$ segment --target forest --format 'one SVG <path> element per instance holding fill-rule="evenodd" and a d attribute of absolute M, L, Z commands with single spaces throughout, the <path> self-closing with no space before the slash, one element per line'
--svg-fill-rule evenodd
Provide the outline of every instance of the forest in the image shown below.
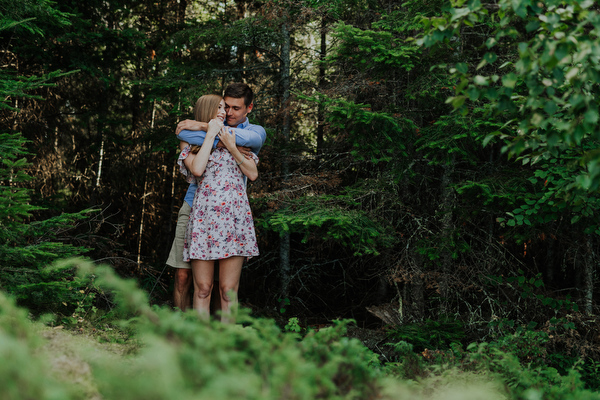
<path fill-rule="evenodd" d="M 310 399 L 475 398 L 532 399 L 599 398 L 600 339 L 597 281 L 600 251 L 600 8 L 593 0 L 220 0 L 0 0 L 0 354 L 16 363 L 0 368 L 0 381 L 9 399 L 122 398 L 187 398 Z M 231 82 L 247 82 L 256 95 L 249 121 L 265 128 L 268 137 L 259 154 L 258 179 L 247 186 L 261 254 L 244 264 L 239 291 L 240 310 L 238 324 L 200 323 L 192 313 L 173 312 L 174 269 L 165 265 L 173 241 L 177 216 L 188 186 L 176 163 L 180 149 L 175 130 L 179 121 L 193 118 L 193 105 L 202 94 L 219 93 Z M 66 349 L 90 370 L 74 389 L 48 372 L 43 360 L 32 361 L 46 342 L 58 343 L 64 333 L 82 341 Z M 443 392 L 451 380 L 475 382 L 471 394 Z M 151 393 L 147 388 L 158 375 L 165 388 Z M 101 345 L 107 354 L 95 359 L 89 349 Z M 128 364 L 113 369 L 116 351 Z M 189 353 L 210 356 L 208 364 Z M 409 381 L 422 382 L 420 393 Z"/>

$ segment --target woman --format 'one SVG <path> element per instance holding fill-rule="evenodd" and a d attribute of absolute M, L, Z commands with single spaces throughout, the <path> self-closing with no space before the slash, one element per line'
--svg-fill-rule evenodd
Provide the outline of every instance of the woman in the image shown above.
<path fill-rule="evenodd" d="M 185 147 L 178 160 L 182 172 L 188 176 L 188 180 L 196 179 L 198 184 L 186 233 L 183 256 L 184 261 L 191 261 L 194 287 L 193 306 L 201 316 L 208 318 L 210 311 L 211 292 L 214 280 L 214 261 L 219 259 L 219 289 L 223 321 L 228 321 L 231 314 L 231 308 L 236 303 L 240 277 L 244 258 L 259 255 L 252 216 L 246 192 L 244 175 L 253 182 L 258 176 L 257 165 L 258 159 L 252 152 L 249 159 L 236 148 L 235 135 L 223 126 L 225 115 L 225 104 L 222 98 L 216 95 L 204 95 L 196 103 L 196 114 L 199 121 L 208 122 L 209 127 L 202 146 Z M 226 148 L 217 147 L 213 151 L 213 145 L 217 136 Z"/>

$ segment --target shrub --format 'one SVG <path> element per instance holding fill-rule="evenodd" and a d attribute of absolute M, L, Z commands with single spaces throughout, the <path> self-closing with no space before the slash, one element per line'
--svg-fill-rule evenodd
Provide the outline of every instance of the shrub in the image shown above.
<path fill-rule="evenodd" d="M 193 310 L 186 313 L 174 312 L 169 308 L 149 307 L 146 294 L 137 287 L 135 281 L 119 279 L 109 267 L 95 267 L 83 260 L 75 260 L 62 265 L 79 264 L 83 274 L 92 273 L 97 276 L 96 283 L 108 293 L 113 293 L 122 313 L 127 312 L 136 316 L 128 320 L 128 327 L 134 327 L 143 344 L 138 354 L 126 363 L 116 362 L 111 358 L 97 358 L 92 362 L 102 398 L 155 399 L 194 398 L 229 399 L 233 398 L 256 399 L 309 399 L 326 398 L 330 399 L 371 398 L 377 393 L 377 357 L 358 340 L 345 337 L 347 321 L 336 321 L 333 326 L 316 331 L 311 330 L 303 337 L 293 332 L 282 332 L 274 320 L 250 317 L 247 311 L 239 310 L 238 324 L 224 324 L 217 321 L 201 321 Z"/>
<path fill-rule="evenodd" d="M 28 319 L 27 311 L 17 307 L 13 299 L 0 292 L 0 360 L 0 386 L 2 390 L 2 399 L 7 400 L 33 399 L 40 400 L 65 400 L 74 399 L 72 391 L 68 387 L 53 379 L 49 372 L 48 366 L 44 359 L 39 357 L 37 350 L 42 342 L 36 332 L 36 328 Z"/>
<path fill-rule="evenodd" d="M 69 214 L 65 213 L 45 220 L 34 221 L 31 214 L 42 209 L 30 203 L 30 190 L 21 186 L 30 179 L 22 170 L 29 164 L 21 157 L 27 154 L 22 148 L 26 141 L 18 134 L 0 134 L 0 288 L 16 297 L 19 304 L 25 306 L 36 315 L 46 312 L 51 312 L 69 316 L 79 307 L 93 300 L 93 296 L 89 296 L 89 279 L 76 279 L 72 269 L 46 269 L 56 260 L 85 253 L 86 249 L 69 244 L 66 233 L 75 221 L 83 219 L 91 210 Z"/>
<path fill-rule="evenodd" d="M 423 323 L 405 324 L 395 327 L 390 332 L 390 339 L 409 343 L 413 345 L 416 352 L 422 352 L 427 349 L 432 350 L 446 350 L 450 349 L 452 343 L 461 343 L 465 336 L 463 324 L 459 321 L 447 319 L 441 321 L 427 320 Z"/>

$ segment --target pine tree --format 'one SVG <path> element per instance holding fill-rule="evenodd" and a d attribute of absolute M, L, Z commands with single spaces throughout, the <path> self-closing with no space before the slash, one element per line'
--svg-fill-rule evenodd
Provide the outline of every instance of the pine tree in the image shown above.
<path fill-rule="evenodd" d="M 30 203 L 32 190 L 26 187 L 26 183 L 32 179 L 25 171 L 29 164 L 25 158 L 32 155 L 26 150 L 29 143 L 19 132 L 1 132 L 0 137 L 0 288 L 12 294 L 23 304 L 28 306 L 35 313 L 51 311 L 69 315 L 77 306 L 77 302 L 82 300 L 86 283 L 73 275 L 72 271 L 65 269 L 53 270 L 49 268 L 53 262 L 64 258 L 83 254 L 87 249 L 67 243 L 68 237 L 67 231 L 74 225 L 75 221 L 82 219 L 89 211 L 61 215 L 46 219 L 37 220 L 33 214 L 43 209 Z M 6 115 L 18 112 L 19 100 L 38 98 L 32 92 L 40 88 L 52 85 L 53 80 L 66 75 L 57 71 L 40 76 L 24 77 L 4 70 L 0 77 L 0 98 L 5 99 L 0 105 Z M 21 29 L 33 34 L 42 35 L 43 31 L 34 19 L 26 18 L 30 13 L 34 15 L 44 7 L 46 16 L 66 16 L 50 7 L 49 2 L 41 1 L 37 4 L 30 2 L 22 3 L 20 8 L 8 8 L 8 13 L 2 15 L 0 22 L 0 34 L 10 35 L 12 31 Z M 63 19 L 59 19 L 57 23 L 68 23 Z"/>

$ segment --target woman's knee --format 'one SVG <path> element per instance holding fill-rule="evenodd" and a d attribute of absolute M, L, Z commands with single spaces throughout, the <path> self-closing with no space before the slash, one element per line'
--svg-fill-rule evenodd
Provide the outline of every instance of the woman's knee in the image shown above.
<path fill-rule="evenodd" d="M 237 299 L 237 287 L 233 287 L 224 285 L 220 287 L 220 292 L 221 298 L 225 301 L 229 302 L 234 301 Z"/>
<path fill-rule="evenodd" d="M 208 283 L 197 283 L 194 288 L 194 295 L 200 298 L 205 298 L 209 297 L 212 291 L 213 285 Z"/>

